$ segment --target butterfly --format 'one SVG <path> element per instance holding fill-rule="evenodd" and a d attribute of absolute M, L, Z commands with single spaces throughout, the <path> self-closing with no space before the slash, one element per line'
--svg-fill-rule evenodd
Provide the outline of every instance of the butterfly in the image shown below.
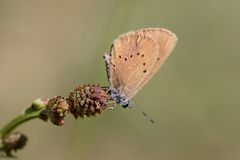
<path fill-rule="evenodd" d="M 177 41 L 177 36 L 169 30 L 161 28 L 146 28 L 126 33 L 121 35 L 113 41 L 109 55 L 108 53 L 104 54 L 104 58 L 106 66 L 107 77 L 110 84 L 108 90 L 109 94 L 114 102 L 121 105 L 122 107 L 127 108 L 131 99 L 135 96 L 138 92 L 153 76 L 160 68 L 161 66 L 172 52 L 176 45 Z"/>

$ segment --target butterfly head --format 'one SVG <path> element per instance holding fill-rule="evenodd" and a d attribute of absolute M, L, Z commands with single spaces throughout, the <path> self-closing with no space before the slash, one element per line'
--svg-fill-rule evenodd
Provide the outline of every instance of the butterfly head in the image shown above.
<path fill-rule="evenodd" d="M 129 106 L 129 101 L 117 91 L 115 89 L 111 89 L 111 87 L 108 92 L 112 99 L 114 101 L 118 104 L 122 106 L 124 108 L 130 107 Z"/>

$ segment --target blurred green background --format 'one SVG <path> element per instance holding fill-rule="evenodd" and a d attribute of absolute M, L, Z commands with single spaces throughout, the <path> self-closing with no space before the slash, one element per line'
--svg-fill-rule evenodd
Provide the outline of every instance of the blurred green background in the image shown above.
<path fill-rule="evenodd" d="M 120 34 L 133 30 L 146 27 L 162 27 L 167 28 L 175 32 L 179 39 L 177 46 L 173 53 L 155 77 L 135 96 L 134 101 L 156 121 L 158 125 L 153 125 L 139 112 L 135 109 L 125 109 L 118 107 L 112 111 L 108 111 L 96 118 L 75 121 L 70 115 L 63 127 L 56 127 L 51 124 L 36 120 L 25 124 L 17 129 L 28 135 L 29 141 L 25 149 L 16 154 L 23 159 L 31 159 L 40 160 L 44 159 L 73 160 L 81 159 L 88 160 L 98 159 L 131 160 L 135 159 L 142 160 L 236 160 L 240 160 L 240 103 L 239 99 L 240 83 L 240 53 L 239 37 L 240 19 L 240 1 L 234 0 L 140 0 L 72 0 L 64 1 L 52 0 L 48 1 L 16 0 L 0 0 L 0 127 L 18 114 L 36 98 L 58 95 L 66 96 L 77 84 L 96 83 L 107 85 L 104 62 L 102 56 L 104 52 L 108 52 L 112 41 Z"/>

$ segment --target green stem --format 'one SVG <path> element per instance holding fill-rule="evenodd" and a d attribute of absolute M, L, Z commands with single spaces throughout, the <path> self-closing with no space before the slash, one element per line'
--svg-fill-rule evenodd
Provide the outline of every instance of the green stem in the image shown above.
<path fill-rule="evenodd" d="M 47 105 L 48 99 L 41 98 L 34 100 L 31 106 L 25 110 L 25 112 L 18 116 L 8 123 L 3 127 L 0 130 L 0 139 L 4 137 L 7 133 L 8 134 L 16 128 L 23 123 L 24 123 L 30 120 L 37 118 L 43 118 L 41 116 L 42 111 L 45 110 L 45 109 Z"/>
<path fill-rule="evenodd" d="M 42 110 L 33 110 L 32 108 L 31 112 L 29 109 L 28 112 L 26 112 L 18 116 L 7 124 L 0 130 L 0 134 L 1 138 L 5 136 L 5 135 L 9 133 L 17 127 L 23 123 L 28 121 L 32 119 L 39 118 L 40 114 L 41 114 Z"/>

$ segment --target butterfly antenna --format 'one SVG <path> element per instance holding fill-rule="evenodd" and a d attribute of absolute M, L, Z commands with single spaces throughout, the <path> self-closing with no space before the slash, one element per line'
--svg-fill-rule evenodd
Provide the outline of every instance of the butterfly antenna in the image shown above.
<path fill-rule="evenodd" d="M 134 102 L 131 103 L 134 104 L 139 111 L 146 117 L 148 118 L 151 123 L 155 123 L 155 121 L 145 112 Z"/>

